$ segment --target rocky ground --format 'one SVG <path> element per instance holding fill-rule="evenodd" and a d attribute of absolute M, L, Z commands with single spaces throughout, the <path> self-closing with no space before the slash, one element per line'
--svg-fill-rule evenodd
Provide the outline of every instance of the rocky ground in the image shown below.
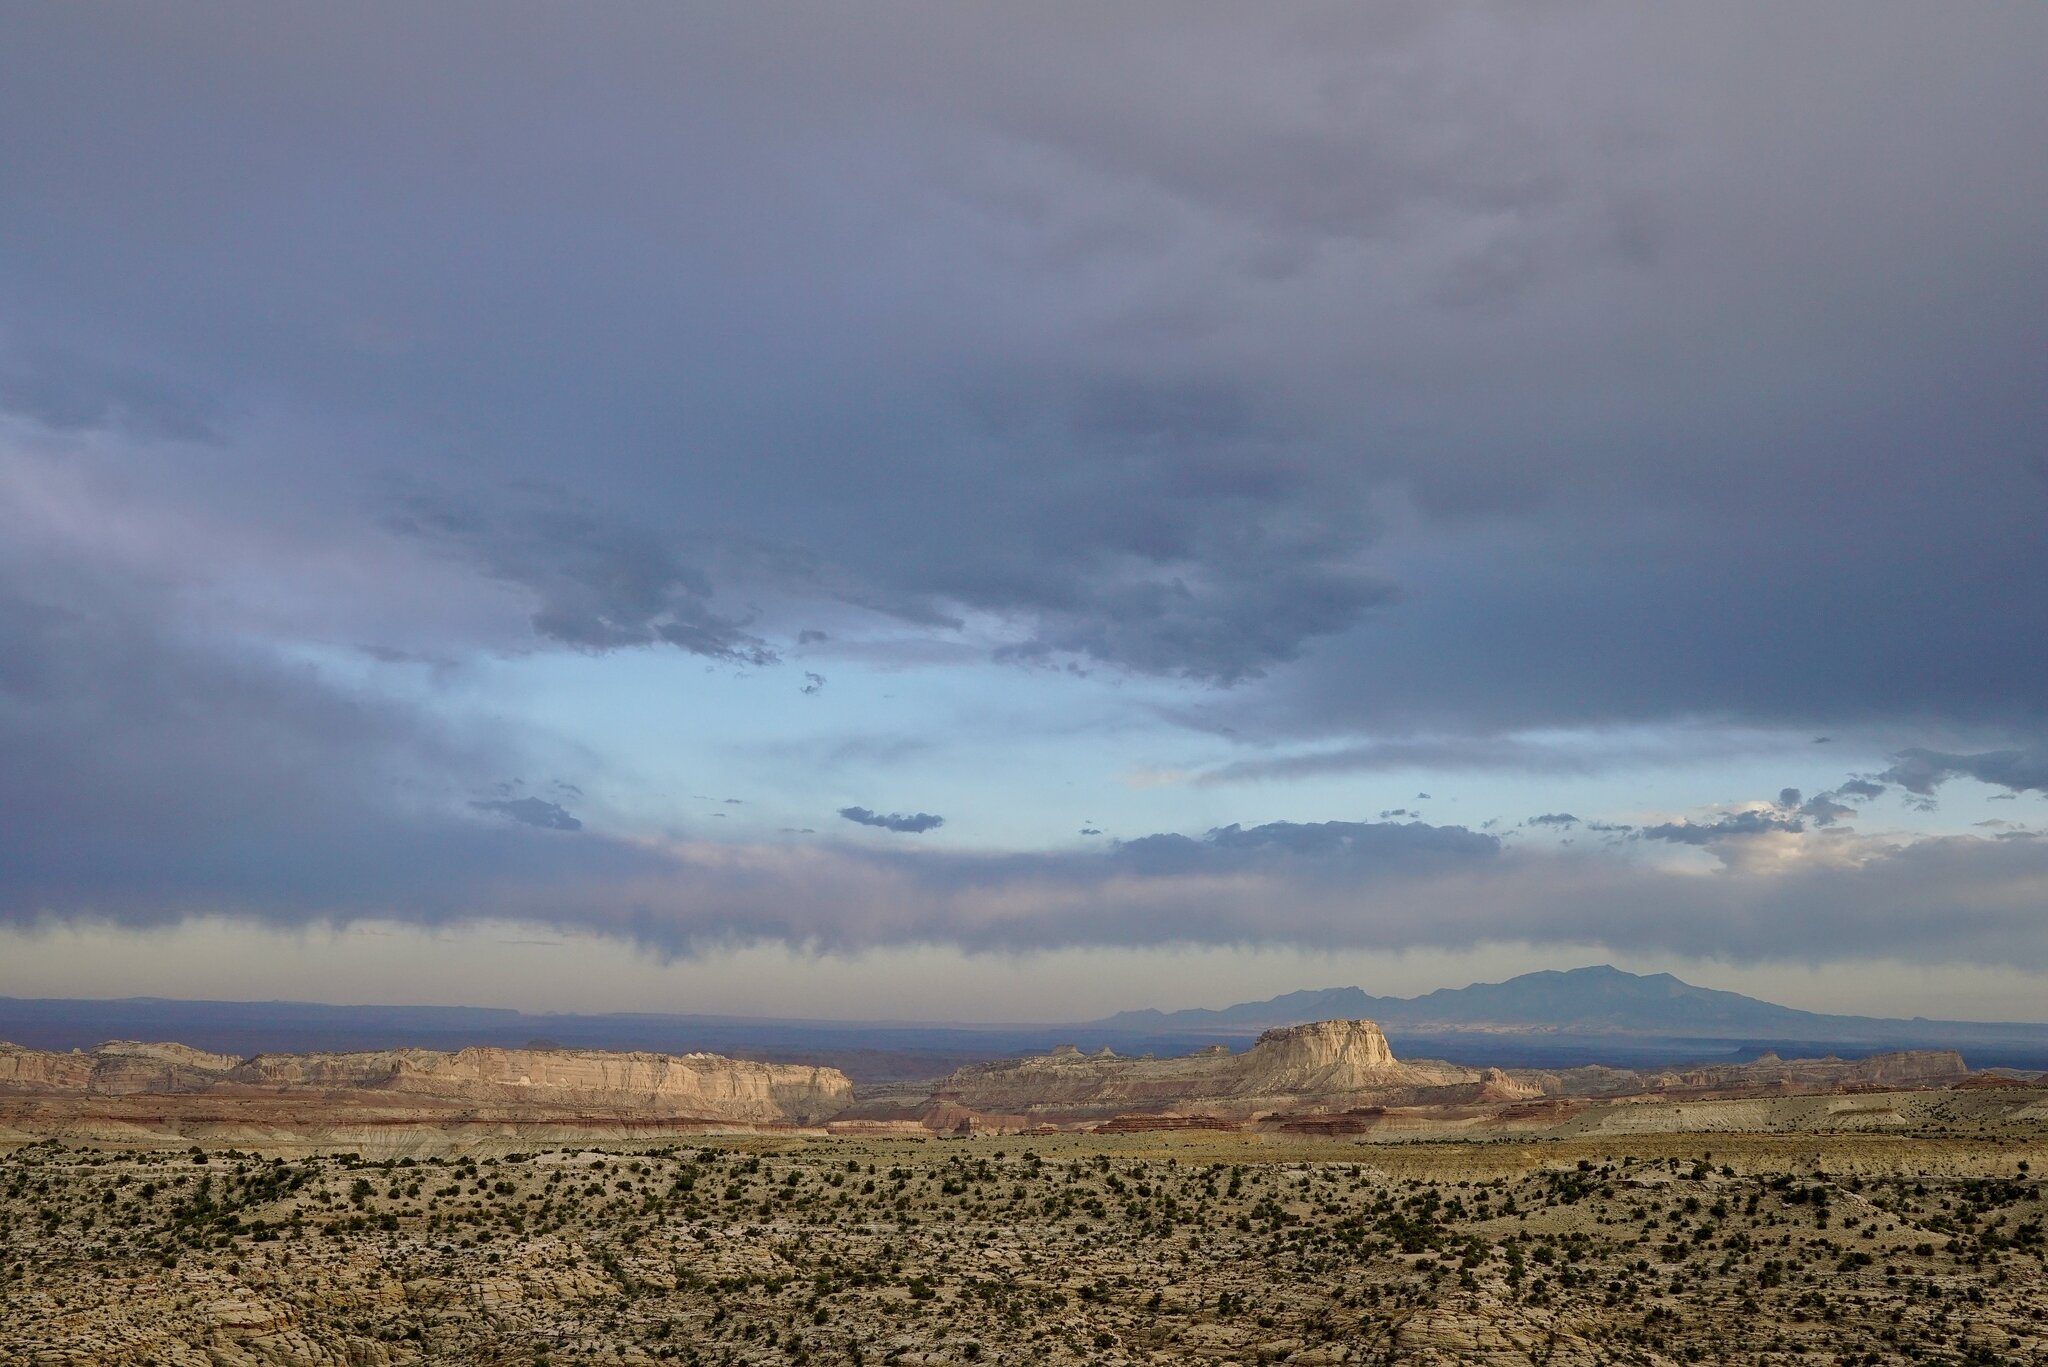
<path fill-rule="evenodd" d="M 1636 1134 L 1556 1140 L 1386 1144 L 1226 1133 L 1012 1136 L 954 1141 L 732 1138 L 630 1150 L 577 1149 L 370 1160 L 346 1154 L 287 1159 L 244 1152 L 132 1153 L 31 1144 L 0 1158 L 0 1362 L 97 1364 L 686 1363 L 2048 1362 L 2048 1247 L 2043 1244 L 2048 1127 L 1975 1124 L 1941 1134 Z"/>

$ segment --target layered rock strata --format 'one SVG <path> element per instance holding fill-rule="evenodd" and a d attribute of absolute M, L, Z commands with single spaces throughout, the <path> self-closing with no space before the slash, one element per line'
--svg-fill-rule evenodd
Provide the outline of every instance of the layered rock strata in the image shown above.
<path fill-rule="evenodd" d="M 1497 1070 L 1397 1062 L 1380 1028 L 1369 1020 L 1344 1020 L 1284 1027 L 1264 1032 L 1249 1050 L 1233 1055 L 1221 1044 L 1177 1058 L 1121 1058 L 1106 1050 L 1087 1055 L 1069 1047 L 1045 1055 L 961 1068 L 936 1086 L 926 1118 L 937 1128 L 958 1128 L 965 1116 L 975 1128 L 1073 1125 L 1125 1115 L 1158 1114 L 1244 1120 L 1275 1110 L 1304 1111 L 1351 1106 L 1370 1099 L 1425 1104 L 1537 1095 Z"/>
<path fill-rule="evenodd" d="M 1888 1054 L 1862 1059 L 1781 1060 L 1770 1054 L 1748 1063 L 1647 1071 L 1594 1067 L 1559 1071 L 1507 1070 L 1395 1059 L 1382 1030 L 1372 1021 L 1344 1019 L 1267 1030 L 1242 1054 L 1220 1044 L 1177 1058 L 1121 1058 L 1105 1049 L 1089 1055 L 1067 1046 L 1050 1054 L 965 1067 L 942 1079 L 919 1104 L 857 1107 L 842 1114 L 833 1128 L 915 1124 L 937 1133 L 1071 1129 L 1121 1130 L 1256 1125 L 1309 1132 L 1335 1125 L 1377 1129 L 1419 1118 L 1479 1122 L 1504 1119 L 1518 1106 L 1570 1105 L 1589 1100 L 1707 1099 L 1953 1086 L 1970 1075 L 1960 1056 L 1946 1051 Z"/>
<path fill-rule="evenodd" d="M 1065 1047 L 1050 1054 L 963 1067 L 936 1083 L 881 1088 L 856 1102 L 851 1082 L 835 1068 L 735 1060 L 718 1055 L 491 1048 L 260 1055 L 243 1060 L 174 1044 L 108 1043 L 88 1051 L 50 1053 L 0 1044 L 0 1134 L 100 1137 L 112 1142 L 311 1143 L 401 1151 L 447 1136 L 557 1142 L 580 1135 L 627 1137 L 680 1129 L 809 1127 L 867 1136 L 1104 1129 L 1259 1128 L 1299 1133 L 1397 1133 L 1443 1126 L 1522 1129 L 1594 1123 L 1589 1107 L 1617 1113 L 1598 1124 L 1646 1124 L 1647 1101 L 1724 1101 L 1957 1087 L 1974 1077 L 1952 1051 L 1905 1052 L 1858 1059 L 1759 1060 L 1679 1069 L 1501 1070 L 1395 1058 L 1380 1028 L 1369 1020 L 1338 1020 L 1270 1029 L 1242 1053 L 1218 1044 L 1185 1056 L 1128 1058 Z"/>
<path fill-rule="evenodd" d="M 852 1102 L 852 1084 L 838 1069 L 732 1059 L 712 1054 L 615 1053 L 595 1050 L 470 1048 L 452 1052 L 410 1049 L 350 1053 L 266 1054 L 243 1060 L 167 1044 L 112 1042 L 88 1051 L 49 1053 L 0 1044 L 0 1095 L 117 1097 L 202 1096 L 223 1101 L 287 1096 L 381 1105 L 485 1105 L 510 1114 L 532 1111 L 537 1118 L 564 1112 L 633 1118 L 671 1117 L 757 1124 L 818 1123 L 846 1108 Z"/>

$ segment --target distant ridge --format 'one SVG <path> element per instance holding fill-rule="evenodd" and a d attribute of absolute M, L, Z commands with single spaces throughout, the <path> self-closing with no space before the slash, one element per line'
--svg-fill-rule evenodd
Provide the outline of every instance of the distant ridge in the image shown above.
<path fill-rule="evenodd" d="M 1353 986 L 1304 991 L 1218 1009 L 1124 1011 L 1097 1023 L 1104 1028 L 1126 1031 L 1238 1033 L 1334 1017 L 1369 1018 L 1392 1030 L 1537 1032 L 1754 1040 L 1792 1039 L 1865 1043 L 1983 1041 L 2035 1044 L 2048 1041 L 2048 1025 L 1881 1018 L 1808 1012 L 1735 993 L 1695 986 L 1667 973 L 1637 975 L 1605 964 L 1568 970 L 1531 972 L 1503 981 L 1434 991 L 1411 998 L 1375 996 Z"/>
<path fill-rule="evenodd" d="M 1370 1020 L 1380 1024 L 1401 1056 L 1476 1064 L 1559 1067 L 1596 1063 L 1634 1067 L 1754 1058 L 1770 1051 L 1789 1058 L 1947 1048 L 1962 1052 L 1972 1067 L 2048 1068 L 2048 1025 L 1887 1019 L 1814 1013 L 1685 983 L 1669 974 L 1636 975 L 1603 965 L 1562 972 L 1548 971 L 1407 998 L 1375 996 L 1353 986 L 1304 991 L 1215 1010 L 1132 1010 L 1095 1022 L 986 1024 L 784 1019 L 650 1012 L 530 1013 L 504 1008 L 127 999 L 0 998 L 0 1040 L 44 1050 L 85 1049 L 109 1040 L 172 1040 L 239 1057 L 265 1052 L 307 1053 L 408 1048 L 525 1047 L 538 1040 L 557 1048 L 676 1053 L 703 1051 L 762 1061 L 829 1064 L 861 1083 L 930 1079 L 975 1062 L 1047 1052 L 1062 1043 L 1169 1057 L 1220 1042 L 1238 1048 L 1266 1029 L 1326 1020 Z"/>

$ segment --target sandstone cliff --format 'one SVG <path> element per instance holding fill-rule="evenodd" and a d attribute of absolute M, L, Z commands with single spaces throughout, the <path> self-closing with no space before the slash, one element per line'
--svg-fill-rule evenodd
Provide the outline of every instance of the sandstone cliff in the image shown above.
<path fill-rule="evenodd" d="M 1953 1050 L 1900 1051 L 1850 1060 L 1833 1057 L 1785 1060 L 1768 1053 L 1750 1062 L 1708 1065 L 1679 1069 L 1630 1070 L 1604 1067 L 1588 1067 L 1557 1071 L 1522 1071 L 1514 1074 L 1550 1096 L 1647 1096 L 1826 1092 L 1861 1087 L 1923 1088 L 1955 1085 L 1970 1075 L 1964 1059 Z"/>
<path fill-rule="evenodd" d="M 1220 1044 L 1176 1059 L 1122 1059 L 1106 1050 L 1087 1056 L 1068 1046 L 1051 1054 L 961 1068 L 941 1082 L 933 1094 L 932 1118 L 981 1117 L 984 1125 L 1036 1123 L 1071 1124 L 1130 1112 L 1246 1119 L 1274 1108 L 1303 1111 L 1376 1102 L 1423 1103 L 1481 1099 L 1482 1092 L 1534 1095 L 1495 1070 L 1397 1062 L 1379 1026 L 1367 1020 L 1317 1022 L 1268 1030 L 1244 1053 L 1232 1054 Z"/>
<path fill-rule="evenodd" d="M 179 1044 L 112 1041 L 85 1052 L 56 1053 L 31 1050 L 0 1041 L 0 1091 L 85 1092 L 108 1095 L 199 1090 L 234 1068 L 238 1060 L 231 1056 L 210 1053 Z"/>
<path fill-rule="evenodd" d="M 0 1093 L 36 1096 L 194 1095 L 227 1098 L 258 1093 L 340 1101 L 347 1099 L 491 1104 L 500 1108 L 757 1123 L 816 1123 L 846 1108 L 852 1102 L 852 1083 L 836 1069 L 738 1060 L 702 1053 L 675 1055 L 574 1050 L 465 1049 L 453 1052 L 411 1049 L 351 1053 L 265 1054 L 244 1061 L 171 1044 L 113 1042 L 85 1052 L 49 1053 L 0 1044 Z"/>
<path fill-rule="evenodd" d="M 1340 1019 L 1272 1029 L 1241 1054 L 1219 1045 L 1175 1058 L 1126 1058 L 1074 1049 L 962 1068 L 933 1085 L 904 1085 L 855 1099 L 850 1081 L 835 1068 L 742 1061 L 709 1054 L 484 1048 L 261 1055 L 243 1060 L 172 1044 L 112 1042 L 88 1051 L 49 1053 L 0 1044 L 0 1129 L 89 1135 L 135 1131 L 245 1140 L 317 1133 L 336 1143 L 398 1145 L 402 1132 L 550 1136 L 659 1130 L 827 1124 L 841 1133 L 953 1133 L 1061 1128 L 1264 1127 L 1316 1133 L 1397 1132 L 1420 1125 L 1544 1126 L 1569 1122 L 1589 1105 L 1638 1110 L 1637 1101 L 1766 1098 L 1954 1087 L 1970 1077 L 1961 1057 L 1949 1052 L 1896 1053 L 1856 1060 L 1759 1058 L 1753 1062 L 1645 1071 L 1597 1067 L 1548 1072 L 1396 1060 L 1377 1024 Z"/>
<path fill-rule="evenodd" d="M 1946 1051 L 1881 1055 L 1858 1060 L 1761 1058 L 1747 1063 L 1645 1071 L 1600 1067 L 1558 1071 L 1482 1069 L 1440 1062 L 1397 1061 L 1378 1025 L 1366 1020 L 1339 1020 L 1270 1029 L 1241 1054 L 1218 1045 L 1176 1058 L 1119 1058 L 1106 1049 L 1089 1055 L 1069 1046 L 1044 1055 L 961 1068 L 919 1098 L 873 1099 L 840 1115 L 838 1128 L 919 1126 L 944 1133 L 1062 1128 L 1151 1129 L 1186 1125 L 1235 1126 L 1253 1122 L 1300 1129 L 1339 1124 L 1384 1128 L 1426 1114 L 1439 1121 L 1475 1122 L 1528 1105 L 1571 1105 L 1573 1099 L 1727 1098 L 1953 1086 L 1969 1075 L 1961 1057 Z"/>
<path fill-rule="evenodd" d="M 1239 1086 L 1270 1092 L 1314 1095 L 1361 1089 L 1409 1079 L 1412 1071 L 1397 1063 L 1383 1033 L 1374 1022 L 1363 1020 L 1338 1020 L 1275 1028 L 1261 1035 L 1251 1050 L 1234 1058 Z"/>

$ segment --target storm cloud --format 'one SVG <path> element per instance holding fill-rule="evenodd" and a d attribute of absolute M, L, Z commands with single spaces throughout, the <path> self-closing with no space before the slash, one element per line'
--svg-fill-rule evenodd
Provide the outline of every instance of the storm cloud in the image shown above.
<path fill-rule="evenodd" d="M 1898 754 L 1892 767 L 1878 777 L 1916 794 L 1927 795 L 1954 778 L 1966 778 L 2015 792 L 2031 791 L 2048 792 L 2048 748 L 2029 750 L 2012 749 L 1974 753 L 1956 753 L 1914 748 Z"/>
<path fill-rule="evenodd" d="M 377 457 L 457 491 L 394 522 L 531 596 L 534 631 L 575 650 L 670 645 L 720 661 L 768 662 L 776 629 L 742 605 L 767 588 L 925 622 L 1006 617 L 998 659 L 1089 664 L 1228 684 L 1274 678 L 1270 724 L 1290 733 L 1630 721 L 1716 713 L 1776 722 L 1922 716 L 2036 724 L 2048 621 L 2041 595 L 2048 482 L 2014 453 L 2037 450 L 2047 389 L 2032 334 L 2048 176 L 2009 131 L 2044 114 L 2034 63 L 2048 19 L 2022 8 L 1956 19 L 1885 6 L 1848 32 L 1821 14 L 1703 20 L 1612 9 L 1370 14 L 1317 5 L 1175 13 L 1170 81 L 1155 10 L 998 16 L 903 4 L 871 16 L 535 15 L 501 26 L 470 10 L 225 11 L 101 24 L 60 8 L 19 18 L 0 75 L 15 406 L 36 420 L 225 436 L 237 406 L 283 395 L 272 430 L 375 425 Z M 1877 557 L 1849 581 L 1833 571 L 1872 544 L 1943 545 L 1942 555 Z M 567 483 L 575 500 L 506 512 L 503 491 Z M 292 461 L 360 461 L 348 439 L 295 440 Z M 746 546 L 713 575 L 699 549 L 718 536 Z M 1901 60 L 1924 98 L 1909 114 L 1894 97 Z M 939 516 L 899 517 L 905 489 Z M 568 149 L 562 128 L 606 129 Z"/>
<path fill-rule="evenodd" d="M 630 937 L 666 952 L 759 939 L 842 945 L 1466 944 L 1504 938 L 1734 956 L 1824 957 L 1880 947 L 2040 963 L 2040 842 L 1990 841 L 1904 804 L 1907 829 L 1866 842 L 1852 806 L 1971 782 L 2048 793 L 2048 8 L 940 4 L 522 11 L 381 4 L 19 8 L 0 47 L 0 916 L 440 920 L 494 910 Z M 832 800 L 916 792 L 957 823 L 930 840 L 785 839 Z M 840 809 L 847 822 L 903 835 L 943 824 L 930 813 Z M 671 775 L 751 803 L 699 823 Z M 1652 774 L 1625 805 L 1605 791 L 1551 791 L 1592 775 Z M 501 787 L 514 774 L 574 774 L 593 797 Z M 1515 811 L 1560 838 L 1492 836 Z"/>
<path fill-rule="evenodd" d="M 521 588 L 537 600 L 530 621 L 537 635 L 573 648 L 597 652 L 662 643 L 717 660 L 758 666 L 777 662 L 777 652 L 710 607 L 711 582 L 703 571 L 684 562 L 673 545 L 626 521 L 603 518 L 576 500 L 546 491 L 522 491 L 521 505 L 495 515 L 456 499 L 416 492 L 385 520 L 390 529 L 471 558 L 483 573 Z"/>
<path fill-rule="evenodd" d="M 624 938 L 665 956 L 768 940 L 832 950 L 915 943 L 990 949 L 1196 944 L 1420 948 L 1504 941 L 1819 962 L 1882 954 L 2048 966 L 2038 907 L 2048 876 L 2048 842 L 1955 837 L 1865 844 L 1766 871 L 1732 864 L 1706 876 L 1674 874 L 1618 857 L 1508 848 L 1498 837 L 1457 825 L 1349 820 L 1232 823 L 1197 834 L 1163 831 L 1072 852 L 897 851 L 840 844 L 629 840 L 585 825 L 546 798 L 465 799 L 486 774 L 525 766 L 506 736 L 456 734 L 430 718 L 359 694 L 303 668 L 164 634 L 162 602 L 135 585 L 118 595 L 44 570 L 37 598 L 0 597 L 0 766 L 8 776 L 0 835 L 0 920 L 21 926 L 66 916 L 145 926 L 226 911 L 286 925 L 380 917 L 433 926 L 493 916 Z M 1796 817 L 1754 812 L 1659 828 L 1650 838 L 1702 843 L 1768 831 L 1803 840 Z M 848 818 L 915 832 L 938 820 L 851 809 Z"/>
<path fill-rule="evenodd" d="M 0 594 L 0 897 L 0 915 L 20 924 L 48 916 L 100 917 L 150 925 L 202 913 L 234 912 L 286 923 L 393 912 L 426 922 L 486 907 L 500 887 L 528 882 L 573 901 L 586 883 L 658 867 L 661 859 L 630 843 L 559 838 L 580 824 L 556 804 L 537 798 L 466 800 L 520 760 L 517 742 L 490 729 L 465 730 L 331 680 L 301 664 L 168 630 L 171 603 L 159 589 L 45 562 L 31 573 L 10 561 L 12 587 Z"/>

